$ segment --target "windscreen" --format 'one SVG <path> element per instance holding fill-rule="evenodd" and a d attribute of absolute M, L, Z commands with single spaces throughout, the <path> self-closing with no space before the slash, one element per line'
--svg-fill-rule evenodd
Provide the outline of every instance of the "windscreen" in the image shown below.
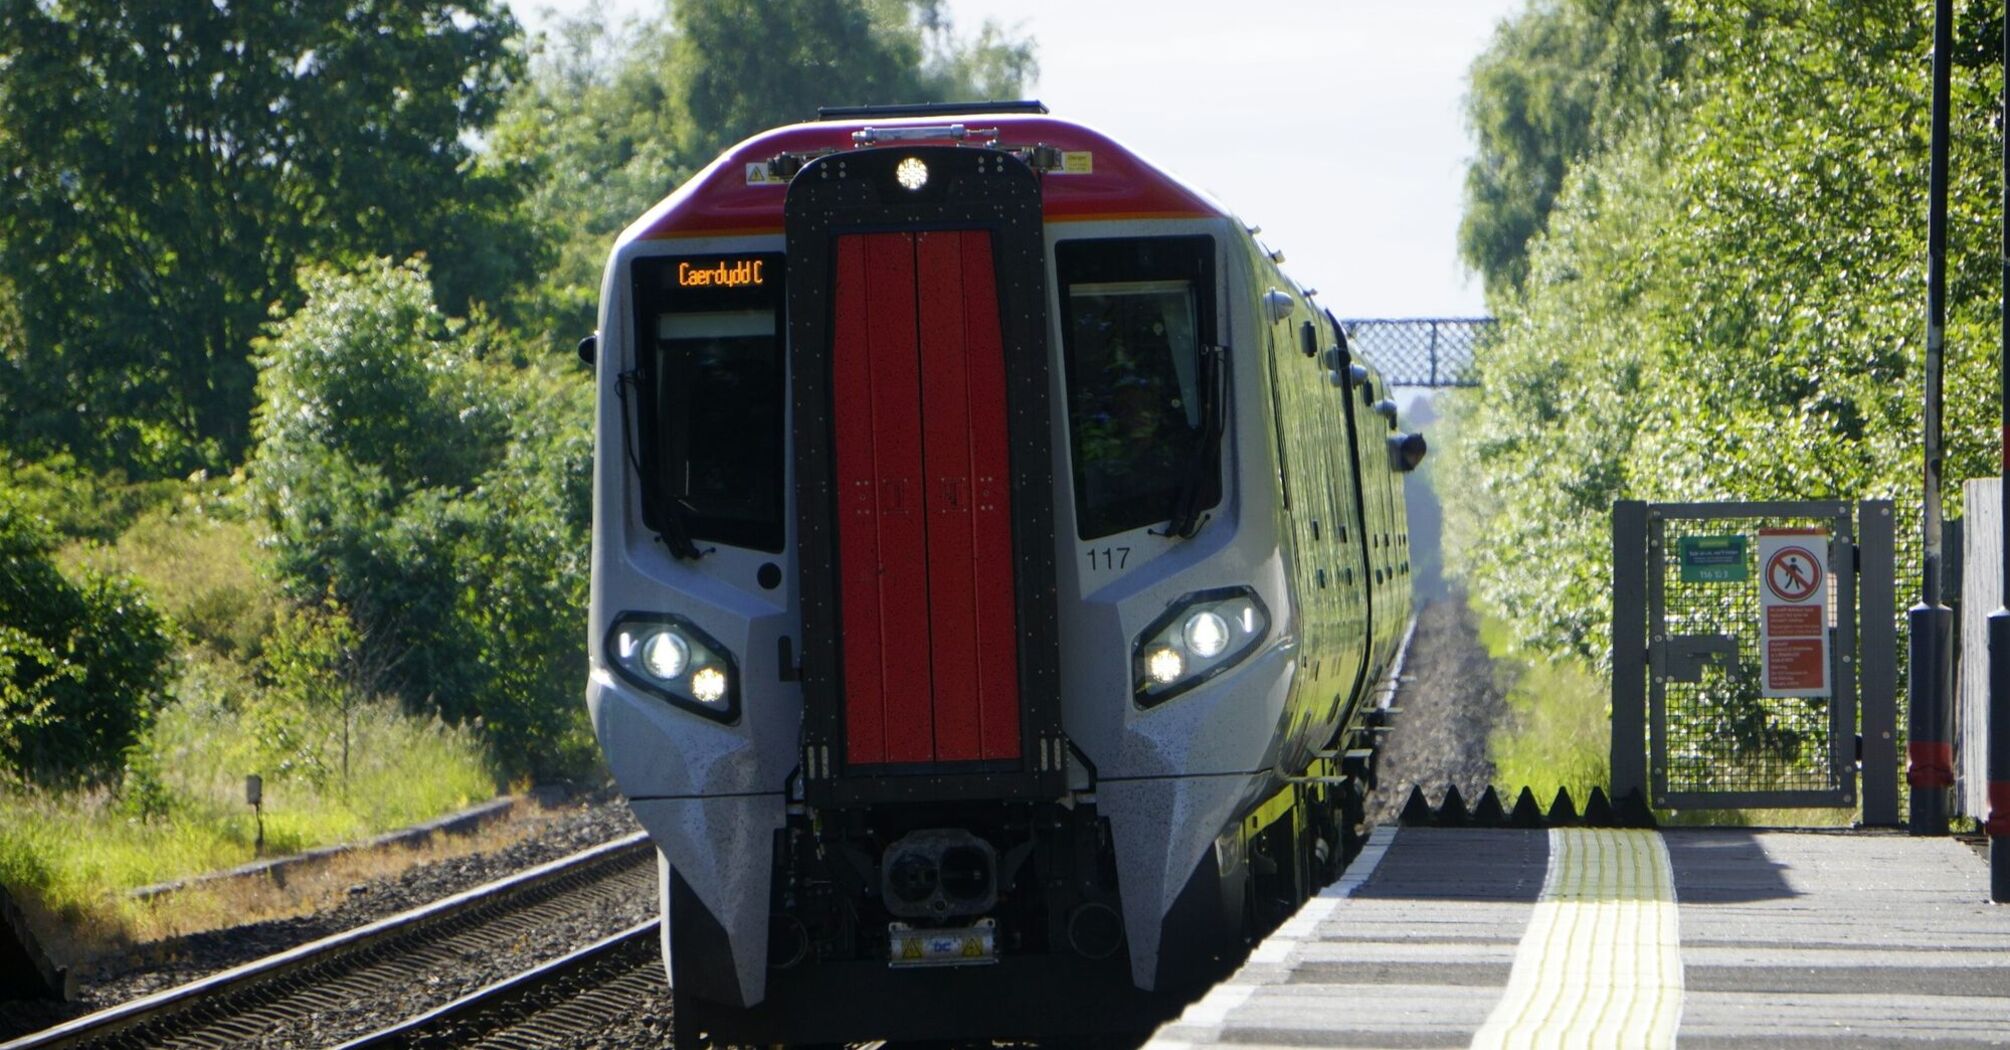
<path fill-rule="evenodd" d="M 781 255 L 637 260 L 635 264 L 639 371 L 641 452 L 639 465 L 645 485 L 644 514 L 651 527 L 662 528 L 666 517 L 675 517 L 690 538 L 773 552 L 781 552 L 784 541 L 784 406 L 786 397 L 781 302 L 783 288 Z"/>
<path fill-rule="evenodd" d="M 1219 501 L 1219 463 L 1204 462 L 1202 401 L 1198 383 L 1200 346 L 1213 340 L 1213 241 L 1206 237 L 1165 237 L 1061 242 L 1056 248 L 1068 382 L 1068 407 L 1078 535 L 1086 540 L 1168 520 L 1183 484 L 1199 483 L 1202 507 Z"/>

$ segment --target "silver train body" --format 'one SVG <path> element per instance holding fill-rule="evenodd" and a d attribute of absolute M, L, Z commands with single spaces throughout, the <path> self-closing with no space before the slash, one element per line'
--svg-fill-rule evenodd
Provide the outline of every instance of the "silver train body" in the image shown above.
<path fill-rule="evenodd" d="M 1340 327 L 1233 215 L 1102 135 L 1028 105 L 983 110 L 850 112 L 754 137 L 728 153 L 623 233 L 605 272 L 599 321 L 589 711 L 613 774 L 662 853 L 666 959 L 675 991 L 678 1044 L 1053 1034 L 1069 1027 L 1071 998 L 1107 1029 L 1145 1026 L 1218 977 L 1261 932 L 1290 913 L 1357 845 L 1379 713 L 1374 699 L 1410 615 L 1409 559 L 1401 477 L 1422 456 L 1372 365 L 1350 353 Z"/>

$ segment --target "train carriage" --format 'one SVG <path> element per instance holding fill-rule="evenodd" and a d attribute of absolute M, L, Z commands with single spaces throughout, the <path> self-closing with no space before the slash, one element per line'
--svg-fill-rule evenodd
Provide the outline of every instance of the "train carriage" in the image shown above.
<path fill-rule="evenodd" d="M 1375 688 L 1395 654 L 1411 601 L 1400 475 L 1422 456 L 1371 365 L 1349 352 L 1343 330 L 1229 212 L 1096 131 L 1020 104 L 839 110 L 744 141 L 627 229 L 608 263 L 593 357 L 598 381 L 589 707 L 612 771 L 662 853 L 664 934 L 679 1045 L 1055 1034 L 1081 1024 L 1132 1031 L 1177 1008 L 1308 895 L 1355 845 L 1377 714 Z"/>

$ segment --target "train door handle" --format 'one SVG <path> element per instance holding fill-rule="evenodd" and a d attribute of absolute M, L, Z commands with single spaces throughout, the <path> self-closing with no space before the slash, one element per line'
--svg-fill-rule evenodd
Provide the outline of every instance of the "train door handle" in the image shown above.
<path fill-rule="evenodd" d="M 1739 654 L 1739 641 L 1734 635 L 1695 635 L 1691 636 L 1671 636 L 1664 644 L 1668 679 L 1673 682 L 1698 683 L 1702 681 L 1705 668 L 1712 665 L 1727 669 L 1737 665 Z"/>

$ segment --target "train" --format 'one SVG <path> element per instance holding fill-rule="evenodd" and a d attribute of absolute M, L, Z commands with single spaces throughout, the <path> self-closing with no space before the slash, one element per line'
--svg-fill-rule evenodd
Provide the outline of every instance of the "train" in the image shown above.
<path fill-rule="evenodd" d="M 1104 134 L 1031 102 L 834 108 L 735 145 L 622 232 L 604 271 L 597 331 L 580 346 L 597 379 L 587 707 L 613 777 L 659 850 L 663 940 L 677 1046 L 1053 1036 L 1144 1031 L 1225 974 L 1358 849 L 1389 677 L 1410 616 L 1410 559 L 1402 483 L 1428 446 L 1401 428 L 1391 390 L 1332 315 L 1229 210 Z"/>

